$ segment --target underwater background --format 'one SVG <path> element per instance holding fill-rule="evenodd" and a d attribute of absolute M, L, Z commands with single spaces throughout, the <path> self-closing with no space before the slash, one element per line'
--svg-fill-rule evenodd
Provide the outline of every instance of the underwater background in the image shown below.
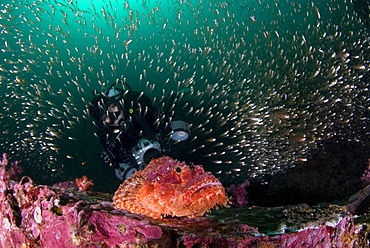
<path fill-rule="evenodd" d="M 236 1 L 181 0 L 177 1 L 59 0 L 11 1 L 3 0 L 0 5 L 0 89 L 2 98 L 0 120 L 1 152 L 8 152 L 12 160 L 19 160 L 25 174 L 40 184 L 51 184 L 87 175 L 95 181 L 94 191 L 113 192 L 121 182 L 114 175 L 114 170 L 105 165 L 100 156 L 102 148 L 94 133 L 96 129 L 88 112 L 88 105 L 93 97 L 93 89 L 103 93 L 111 84 L 120 80 L 127 82 L 133 90 L 142 91 L 152 99 L 154 104 L 172 119 L 181 119 L 192 124 L 190 140 L 173 145 L 173 157 L 191 163 L 202 164 L 226 185 L 260 178 L 263 185 L 264 175 L 272 175 L 308 161 L 314 149 L 330 139 L 333 143 L 349 143 L 369 158 L 369 8 L 366 1 L 260 1 L 256 0 Z"/>

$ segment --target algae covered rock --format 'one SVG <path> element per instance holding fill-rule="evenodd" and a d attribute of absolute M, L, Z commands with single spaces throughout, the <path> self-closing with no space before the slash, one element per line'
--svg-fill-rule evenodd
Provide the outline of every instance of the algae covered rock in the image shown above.
<path fill-rule="evenodd" d="M 75 187 L 63 189 L 34 184 L 31 178 L 25 176 L 18 182 L 11 180 L 9 174 L 9 168 L 18 164 L 8 164 L 5 154 L 0 165 L 0 217 L 2 221 L 0 228 L 0 247 L 7 247 L 158 247 L 195 247 L 199 245 L 205 247 L 367 247 L 366 234 L 366 225 L 355 225 L 353 216 L 345 211 L 343 207 L 329 204 L 310 207 L 305 204 L 290 206 L 270 208 L 253 206 L 223 209 L 211 212 L 205 216 L 190 219 L 186 217 L 178 218 L 165 218 L 157 220 L 141 215 L 113 209 L 112 202 L 112 195 L 98 192 L 80 192 Z"/>

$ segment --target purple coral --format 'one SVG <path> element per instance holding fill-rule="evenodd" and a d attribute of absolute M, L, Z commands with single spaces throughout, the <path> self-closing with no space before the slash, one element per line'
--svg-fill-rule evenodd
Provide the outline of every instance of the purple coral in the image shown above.
<path fill-rule="evenodd" d="M 19 176 L 22 172 L 23 171 L 21 167 L 20 168 L 19 163 L 20 162 L 16 161 L 10 164 L 8 162 L 8 155 L 5 153 L 2 154 L 2 159 L 0 163 L 0 166 L 5 168 L 10 179 L 15 180 L 19 180 Z"/>
<path fill-rule="evenodd" d="M 250 184 L 248 180 L 245 181 L 245 182 L 238 185 L 235 185 L 233 184 L 227 189 L 228 191 L 232 196 L 232 204 L 237 207 L 242 207 L 247 204 L 248 204 L 248 201 L 246 199 L 247 194 L 246 187 L 248 187 Z"/>

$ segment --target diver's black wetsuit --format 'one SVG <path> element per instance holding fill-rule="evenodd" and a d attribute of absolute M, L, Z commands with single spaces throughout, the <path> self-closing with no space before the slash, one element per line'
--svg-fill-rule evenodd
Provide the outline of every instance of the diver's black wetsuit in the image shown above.
<path fill-rule="evenodd" d="M 137 146 L 139 140 L 144 138 L 148 140 L 157 141 L 161 144 L 162 152 L 165 153 L 169 146 L 168 139 L 166 136 L 169 132 L 165 127 L 165 121 L 162 113 L 154 108 L 150 99 L 141 92 L 127 91 L 120 90 L 120 94 L 113 97 L 108 97 L 101 94 L 96 95 L 92 101 L 89 108 L 90 113 L 94 118 L 98 127 L 97 134 L 104 149 L 103 157 L 105 161 L 116 168 L 119 163 L 125 163 L 133 165 L 137 165 L 131 151 L 133 147 Z M 119 112 L 111 113 L 108 109 L 111 105 L 118 106 Z M 115 125 L 106 122 L 105 119 L 108 119 L 108 122 L 119 119 Z"/>

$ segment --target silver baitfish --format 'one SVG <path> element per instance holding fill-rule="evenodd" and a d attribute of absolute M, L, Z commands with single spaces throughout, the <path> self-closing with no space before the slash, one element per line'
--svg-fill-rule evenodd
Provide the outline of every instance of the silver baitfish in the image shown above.
<path fill-rule="evenodd" d="M 202 164 L 222 180 L 231 183 L 266 174 L 272 174 L 290 167 L 309 158 L 309 151 L 322 141 L 336 137 L 357 142 L 368 141 L 369 103 L 369 55 L 368 28 L 356 11 L 352 1 L 331 0 L 318 2 L 266 1 L 255 0 L 229 1 L 190 0 L 172 1 L 125 1 L 113 0 L 92 2 L 55 0 L 7 0 L 0 2 L 0 48 L 3 56 L 0 62 L 0 85 L 3 101 L 1 115 L 1 148 L 33 167 L 46 170 L 48 177 L 60 176 L 69 168 L 83 171 L 91 155 L 85 151 L 83 131 L 85 120 L 89 120 L 88 106 L 93 90 L 103 91 L 116 80 L 126 80 L 134 90 L 143 92 L 173 120 L 181 116 L 191 124 L 192 136 L 186 143 L 174 145 L 174 155 L 181 160 Z M 93 127 L 87 126 L 88 135 L 93 136 Z"/>

